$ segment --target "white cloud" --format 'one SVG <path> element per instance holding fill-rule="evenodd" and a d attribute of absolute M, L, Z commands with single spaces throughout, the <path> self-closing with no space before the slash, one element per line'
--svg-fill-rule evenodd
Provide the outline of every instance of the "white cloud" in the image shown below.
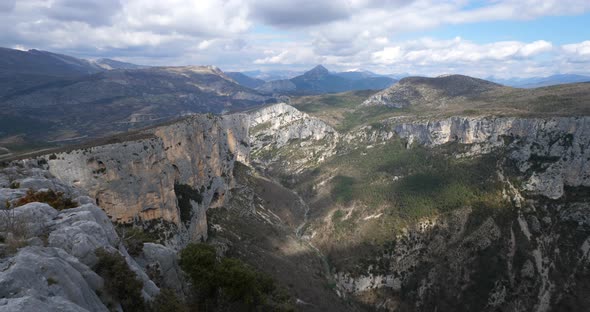
<path fill-rule="evenodd" d="M 249 12 L 246 4 L 239 0 L 228 0 L 220 1 L 202 0 L 198 1 L 186 0 L 169 0 L 165 1 L 155 0 L 127 0 L 123 7 L 116 24 L 132 30 L 148 30 L 155 33 L 164 34 L 178 33 L 208 37 L 217 36 L 224 36 L 241 33 L 249 29 L 252 24 L 248 17 Z"/>
<path fill-rule="evenodd" d="M 398 47 L 387 47 L 380 51 L 376 52 L 373 53 L 373 59 L 376 63 L 381 64 L 391 64 L 396 63 L 402 60 L 402 58 L 404 55 L 402 51 L 401 47 L 397 46 Z"/>
<path fill-rule="evenodd" d="M 527 57 L 546 52 L 550 51 L 553 47 L 552 43 L 543 40 L 539 40 L 525 45 L 521 47 L 519 52 L 521 56 Z"/>
<path fill-rule="evenodd" d="M 590 56 L 590 40 L 588 41 L 584 41 L 579 43 L 563 45 L 562 47 L 565 52 L 575 55 L 584 56 Z"/>
<path fill-rule="evenodd" d="M 379 51 L 373 53 L 373 61 L 378 64 L 392 64 L 402 62 L 417 62 L 422 64 L 429 63 L 470 63 L 485 60 L 507 61 L 523 57 L 530 57 L 552 50 L 552 43 L 545 41 L 537 41 L 530 43 L 526 43 L 514 41 L 496 42 L 488 44 L 477 44 L 458 38 L 451 40 L 442 40 L 424 39 L 417 41 L 410 41 L 397 46 L 386 47 Z"/>
<path fill-rule="evenodd" d="M 497 72 L 532 72 L 566 69 L 585 70 L 589 65 L 570 65 L 590 60 L 590 41 L 555 47 L 547 40 L 524 42 L 511 40 L 485 43 L 476 43 L 460 38 L 445 39 L 429 38 L 399 40 L 400 36 L 407 38 L 415 31 L 427 31 L 443 25 L 476 23 L 484 21 L 525 20 L 552 15 L 580 14 L 590 10 L 590 0 L 506 0 L 480 1 L 475 6 L 464 0 L 437 1 L 433 0 L 310 0 L 288 1 L 254 0 L 109 0 L 100 1 L 80 0 L 0 0 L 0 46 L 37 48 L 86 57 L 113 57 L 150 64 L 213 64 L 224 67 L 293 66 L 310 66 L 320 63 L 342 69 L 354 67 L 367 68 L 382 72 L 403 71 L 427 74 L 452 71 Z"/>

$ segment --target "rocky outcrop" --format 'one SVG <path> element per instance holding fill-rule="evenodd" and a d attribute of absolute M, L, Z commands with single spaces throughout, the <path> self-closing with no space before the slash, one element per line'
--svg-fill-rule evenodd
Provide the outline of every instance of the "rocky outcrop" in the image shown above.
<path fill-rule="evenodd" d="M 11 167 L 0 170 L 0 176 L 11 182 L 14 188 L 2 188 L 2 193 L 8 196 L 11 209 L 0 210 L 0 235 L 3 239 L 0 245 L 0 302 L 0 311 L 110 311 L 105 302 L 115 303 L 115 310 L 118 304 L 107 297 L 103 278 L 93 271 L 98 259 L 95 251 L 100 249 L 121 255 L 143 285 L 142 295 L 148 301 L 159 293 L 159 289 L 142 268 L 127 252 L 115 230 L 111 221 L 104 211 L 93 203 L 91 198 L 82 195 L 83 191 L 67 185 L 58 180 L 42 169 L 29 167 L 32 162 L 19 163 L 25 167 Z M 56 188 L 44 188 L 39 191 L 65 191 L 66 196 L 73 195 L 80 195 L 74 199 L 78 207 L 59 211 L 45 203 L 33 202 L 20 206 L 16 203 L 26 194 L 17 184 L 34 176 L 38 185 L 52 185 Z M 179 270 L 173 261 L 168 270 Z"/>
<path fill-rule="evenodd" d="M 284 103 L 280 103 L 260 109 L 249 114 L 251 151 L 253 161 L 260 162 L 267 167 L 272 163 L 280 163 L 280 167 L 288 172 L 294 173 L 328 158 L 334 155 L 336 146 L 339 141 L 339 134 L 330 126 L 319 119 L 310 116 Z"/>
<path fill-rule="evenodd" d="M 510 151 L 509 158 L 526 178 L 521 190 L 555 199 L 563 196 L 565 187 L 590 187 L 590 162 L 585 154 L 586 147 L 590 145 L 590 119 L 585 117 L 528 118 L 508 117 L 454 117 L 437 120 L 427 119 L 419 120 L 402 117 L 393 118 L 377 126 L 366 126 L 342 136 L 321 120 L 309 116 L 285 104 L 278 104 L 250 113 L 250 136 L 253 162 L 266 168 L 279 167 L 290 173 L 298 173 L 335 155 L 337 150 L 345 151 L 362 145 L 386 142 L 395 138 L 401 138 L 407 141 L 407 145 L 418 144 L 431 147 L 453 142 L 462 145 L 465 149 L 461 156 L 475 156 L 488 153 L 501 148 Z M 339 142 L 345 143 L 338 147 Z"/>
<path fill-rule="evenodd" d="M 461 75 L 446 75 L 432 78 L 424 77 L 407 77 L 390 87 L 370 97 L 361 104 L 364 106 L 384 106 L 396 108 L 401 108 L 411 106 L 419 106 L 424 105 L 434 107 L 445 107 L 449 103 L 461 101 L 474 97 L 486 92 L 502 88 L 502 86 L 488 81 Z"/>
<path fill-rule="evenodd" d="M 173 124 L 145 131 L 141 138 L 112 144 L 102 145 L 43 156 L 51 173 L 64 183 L 74 185 L 86 191 L 107 213 L 113 221 L 124 223 L 137 223 L 157 227 L 173 245 L 181 245 L 189 241 L 207 237 L 205 209 L 223 204 L 232 184 L 232 173 L 234 160 L 248 161 L 247 125 L 242 115 L 232 115 L 221 117 L 215 117 L 211 115 L 196 115 Z"/>
<path fill-rule="evenodd" d="M 461 117 L 453 117 L 438 121 L 397 124 L 393 127 L 393 131 L 400 137 L 406 139 L 409 144 L 416 143 L 431 146 L 441 145 L 450 142 L 471 145 L 468 154 L 473 155 L 488 152 L 496 148 L 502 147 L 510 151 L 509 158 L 514 161 L 520 172 L 527 175 L 527 180 L 522 190 L 542 195 L 554 199 L 561 197 L 566 186 L 573 187 L 590 186 L 590 161 L 585 151 L 590 144 L 590 117 L 568 117 L 544 119 L 527 118 Z"/>
<path fill-rule="evenodd" d="M 429 221 L 428 226 L 409 228 L 406 233 L 394 238 L 389 249 L 372 259 L 365 258 L 358 272 L 337 272 L 334 277 L 341 296 L 361 296 L 368 293 L 373 293 L 371 304 L 382 307 L 390 311 L 397 311 L 400 305 L 411 311 L 454 310 L 471 311 L 475 310 L 488 311 L 506 310 L 515 311 L 551 311 L 559 307 L 572 310 L 580 309 L 585 303 L 576 292 L 587 289 L 585 278 L 590 260 L 588 256 L 590 231 L 587 223 L 589 212 L 587 203 L 554 204 L 547 202 L 541 209 L 537 202 L 527 204 L 523 210 L 505 210 L 502 215 L 483 217 L 467 208 Z"/>

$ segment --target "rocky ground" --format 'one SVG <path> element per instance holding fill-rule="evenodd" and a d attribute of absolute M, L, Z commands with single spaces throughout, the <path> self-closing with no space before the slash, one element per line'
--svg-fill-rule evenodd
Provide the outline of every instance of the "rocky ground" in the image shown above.
<path fill-rule="evenodd" d="M 590 140 L 588 117 L 556 117 L 456 116 L 452 117 L 398 116 L 359 120 L 347 127 L 327 122 L 283 103 L 243 114 L 220 117 L 198 116 L 152 129 L 119 142 L 58 152 L 7 164 L 0 171 L 0 207 L 2 211 L 0 278 L 0 309 L 34 311 L 43 303 L 53 310 L 96 311 L 119 309 L 126 304 L 113 295 L 98 265 L 102 249 L 120 256 L 140 280 L 141 296 L 148 301 L 157 297 L 160 288 L 171 289 L 182 298 L 188 288 L 177 262 L 177 252 L 189 242 L 201 239 L 215 246 L 220 255 L 238 258 L 273 277 L 291 297 L 294 308 L 305 311 L 424 311 L 441 310 L 524 311 L 583 310 L 587 305 L 590 240 L 590 158 L 586 155 Z M 139 245 L 128 244 L 134 227 L 157 238 Z M 174 224 L 162 229 L 153 224 Z"/>
<path fill-rule="evenodd" d="M 584 309 L 587 286 L 585 280 L 589 264 L 587 243 L 590 238 L 590 229 L 587 225 L 590 163 L 586 153 L 590 138 L 587 117 L 527 118 L 480 116 L 443 118 L 405 117 L 385 119 L 344 132 L 334 132 L 328 145 L 319 137 L 297 134 L 314 133 L 313 127 L 305 132 L 291 130 L 298 120 L 315 118 L 282 108 L 279 117 L 262 130 L 251 132 L 254 164 L 301 194 L 310 207 L 309 215 L 310 223 L 302 234 L 326 256 L 340 297 L 353 298 L 374 308 L 392 311 L 473 310 L 547 311 Z M 302 152 L 309 146 L 322 146 L 325 154 Z M 324 126 L 319 119 L 306 125 L 318 124 L 317 131 Z M 284 137 L 279 145 L 270 137 Z M 271 155 L 255 151 L 272 151 Z"/>
<path fill-rule="evenodd" d="M 182 282 L 174 251 L 160 244 L 146 244 L 140 257 L 133 258 L 128 252 L 109 217 L 84 191 L 63 183 L 35 163 L 29 162 L 19 162 L 0 170 L 0 235 L 2 242 L 0 246 L 0 311 L 109 311 L 121 309 L 120 303 L 105 285 L 105 281 L 95 270 L 98 261 L 97 249 L 120 255 L 142 283 L 141 296 L 148 301 L 157 296 L 162 286 L 180 290 Z M 36 201 L 24 204 L 24 200 L 36 193 L 38 199 L 52 191 L 63 199 L 71 199 L 70 207 L 57 210 L 48 204 Z M 157 268 L 157 275 L 147 276 L 151 268 Z M 53 206 L 60 200 L 52 200 Z M 158 284 L 150 278 L 157 278 Z"/>

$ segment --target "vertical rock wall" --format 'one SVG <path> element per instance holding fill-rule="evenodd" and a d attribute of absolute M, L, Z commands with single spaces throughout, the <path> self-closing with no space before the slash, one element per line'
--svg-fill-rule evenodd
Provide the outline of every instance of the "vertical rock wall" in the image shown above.
<path fill-rule="evenodd" d="M 247 122 L 242 115 L 215 116 L 209 115 L 197 115 L 172 124 L 148 130 L 141 134 L 143 138 L 111 144 L 97 146 L 44 156 L 48 163 L 49 171 L 63 182 L 77 186 L 87 191 L 107 213 L 113 221 L 121 223 L 139 223 L 171 230 L 167 236 L 173 244 L 182 244 L 189 240 L 205 239 L 207 235 L 206 209 L 223 205 L 231 188 L 234 161 L 248 161 L 248 149 Z"/>

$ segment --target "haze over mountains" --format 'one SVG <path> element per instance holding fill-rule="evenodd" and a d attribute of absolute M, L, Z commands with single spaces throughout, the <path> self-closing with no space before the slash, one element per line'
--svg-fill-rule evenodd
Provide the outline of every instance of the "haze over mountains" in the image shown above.
<path fill-rule="evenodd" d="M 90 61 L 43 51 L 32 50 L 26 52 L 2 48 L 0 55 L 1 78 L 0 83 L 0 135 L 2 144 L 15 148 L 32 144 L 97 137 L 148 125 L 179 117 L 184 114 L 231 111 L 273 101 L 270 97 L 238 84 L 217 68 L 211 66 L 147 67 L 106 59 Z"/>
<path fill-rule="evenodd" d="M 545 77 L 516 78 L 502 79 L 498 79 L 491 77 L 487 79 L 504 85 L 521 88 L 534 88 L 562 84 L 582 82 L 586 82 L 590 81 L 590 76 L 570 74 L 558 74 Z"/>
<path fill-rule="evenodd" d="M 292 71 L 276 71 L 224 72 L 211 66 L 149 67 L 108 59 L 86 60 L 60 54 L 35 50 L 24 51 L 2 48 L 0 54 L 0 142 L 6 147 L 16 150 L 33 146 L 69 143 L 151 125 L 188 114 L 209 112 L 216 113 L 246 109 L 250 107 L 276 102 L 275 97 L 324 94 L 363 90 L 381 90 L 393 87 L 375 95 L 366 101 L 384 103 L 389 106 L 404 106 L 406 99 L 399 94 L 413 95 L 411 101 L 426 102 L 444 99 L 446 92 L 431 91 L 428 81 L 440 81 L 436 78 L 404 78 L 398 84 L 394 78 L 357 69 L 343 72 L 332 72 L 320 65 L 302 74 Z M 555 84 L 570 81 L 584 81 L 587 77 L 572 75 L 561 75 L 547 78 L 537 78 L 503 81 L 507 84 L 519 84 L 526 86 Z M 447 89 L 456 92 L 467 87 L 474 78 L 462 77 Z M 487 82 L 495 91 L 485 93 L 498 95 L 509 89 Z M 271 78 L 293 76 L 287 79 L 265 81 L 251 76 Z M 426 82 L 427 88 L 419 87 Z"/>
<path fill-rule="evenodd" d="M 5 80 L 7 92 L 0 95 L 0 212 L 15 211 L 32 231 L 24 234 L 6 226 L 6 214 L 0 214 L 0 260 L 15 264 L 0 272 L 0 291 L 8 311 L 38 312 L 44 304 L 57 312 L 65 305 L 85 307 L 86 311 L 108 311 L 107 307 L 120 305 L 123 312 L 142 310 L 113 295 L 112 285 L 134 285 L 136 303 L 170 305 L 218 311 L 401 311 L 550 311 L 565 305 L 573 312 L 588 306 L 578 298 L 588 290 L 585 269 L 589 266 L 590 218 L 590 161 L 586 151 L 590 141 L 590 83 L 572 83 L 531 89 L 517 88 L 459 74 L 430 77 L 404 77 L 399 81 L 362 70 L 333 73 L 321 65 L 289 79 L 265 81 L 237 72 L 225 73 L 215 66 L 170 66 L 148 67 L 110 60 L 89 61 L 38 51 L 8 53 L 3 69 L 21 79 Z M 131 274 L 120 275 L 131 283 L 115 282 L 94 262 L 104 248 L 121 257 L 121 268 L 133 267 Z M 104 276 L 104 283 L 88 283 L 73 276 Z M 196 259 L 187 266 L 185 249 L 206 248 L 195 252 Z M 191 296 L 215 299 L 208 303 L 191 301 Z M 213 284 L 205 290 L 195 287 L 205 279 Z M 188 283 L 182 272 L 198 270 Z M 31 295 L 35 286 L 43 291 Z"/>
<path fill-rule="evenodd" d="M 352 72 L 332 73 L 323 66 L 319 65 L 299 76 L 289 79 L 269 81 L 256 89 L 266 93 L 283 92 L 287 92 L 297 94 L 311 94 L 334 93 L 357 90 L 377 90 L 386 88 L 396 82 L 396 80 L 388 77 L 378 75 L 367 71 L 361 72 Z"/>

